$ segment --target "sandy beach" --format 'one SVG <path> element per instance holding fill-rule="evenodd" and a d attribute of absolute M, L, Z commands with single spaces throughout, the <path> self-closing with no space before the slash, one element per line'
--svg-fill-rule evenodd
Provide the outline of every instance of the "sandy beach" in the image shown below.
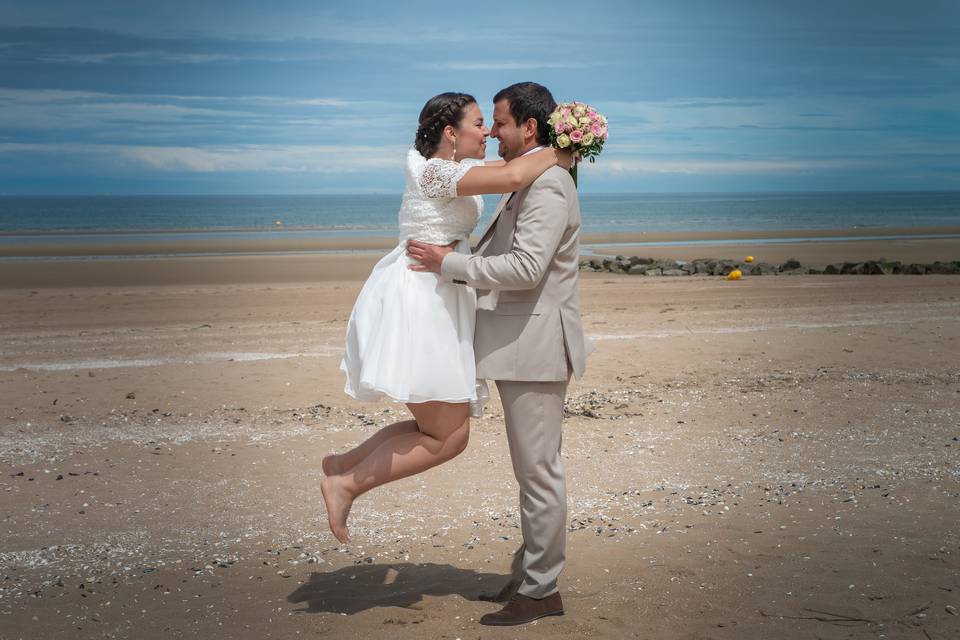
<path fill-rule="evenodd" d="M 289 253 L 320 252 L 386 252 L 397 245 L 394 237 L 284 235 L 275 235 L 268 232 L 234 232 L 229 238 L 219 239 L 207 230 L 170 233 L 151 231 L 125 233 L 115 232 L 59 234 L 0 233 L 0 257 L 135 256 L 139 255 Z M 660 232 L 585 233 L 582 238 L 582 246 L 594 248 L 601 253 L 624 251 L 678 251 L 688 252 L 717 247 L 763 247 L 769 244 L 797 246 L 841 243 L 844 247 L 857 242 L 855 238 L 872 238 L 862 244 L 879 249 L 891 246 L 915 248 L 932 240 L 935 244 L 944 243 L 953 258 L 960 243 L 960 226 L 934 227 L 884 227 L 849 229 Z M 728 257 L 724 255 L 711 256 L 690 253 L 690 257 Z M 650 247 L 651 244 L 670 243 L 669 247 Z M 479 242 L 479 235 L 473 235 L 471 243 Z"/>
<path fill-rule="evenodd" d="M 59 242 L 52 233 L 48 239 L 17 244 L 0 244 L 0 288 L 37 288 L 54 287 L 202 285 L 227 284 L 305 283 L 362 280 L 381 256 L 397 245 L 395 239 L 359 237 L 296 239 L 270 239 L 257 236 L 236 241 L 212 240 L 199 233 L 194 241 L 175 240 L 161 241 L 140 240 L 119 242 L 110 238 L 111 234 L 93 234 L 95 242 Z M 929 228 L 882 228 L 846 230 L 593 234 L 584 235 L 584 254 L 639 256 L 663 259 L 725 258 L 739 260 L 750 254 L 759 262 L 781 263 L 793 257 L 807 266 L 821 267 L 833 262 L 885 259 L 925 263 L 960 259 L 960 227 L 933 227 Z M 4 238 L 15 239 L 17 234 L 7 234 Z M 868 236 L 872 240 L 850 240 Z"/>
<path fill-rule="evenodd" d="M 381 426 L 407 415 L 401 404 L 359 404 L 343 394 L 339 364 L 345 321 L 365 275 L 379 253 L 5 261 L 0 264 L 0 484 L 4 497 L 0 541 L 0 638 L 518 638 L 956 638 L 960 629 L 960 276 L 762 276 L 731 283 L 718 277 L 656 278 L 584 272 L 580 282 L 585 327 L 597 346 L 586 375 L 569 387 L 564 437 L 569 499 L 568 564 L 560 580 L 567 614 L 510 630 L 480 627 L 478 617 L 497 608 L 476 596 L 503 580 L 520 537 L 516 495 L 498 398 L 473 426 L 468 450 L 449 464 L 363 495 L 351 513 L 352 544 L 341 545 L 327 532 L 320 490 L 320 456 L 355 444 Z M 957 239 L 876 240 L 862 249 L 891 260 L 959 259 Z M 790 244 L 784 251 L 802 261 L 854 259 L 855 242 Z M 695 246 L 696 254 L 726 257 L 720 250 Z M 683 259 L 685 248 L 667 247 L 664 255 Z"/>

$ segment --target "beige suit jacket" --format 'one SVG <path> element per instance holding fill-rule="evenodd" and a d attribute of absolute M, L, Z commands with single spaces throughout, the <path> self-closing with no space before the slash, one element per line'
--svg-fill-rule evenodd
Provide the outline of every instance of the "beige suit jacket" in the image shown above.
<path fill-rule="evenodd" d="M 521 381 L 560 381 L 569 378 L 568 361 L 576 378 L 584 374 L 587 356 L 594 349 L 583 333 L 577 288 L 581 218 L 576 188 L 568 171 L 554 166 L 545 172 L 526 189 L 504 196 L 489 227 L 472 255 L 451 253 L 444 258 L 440 272 L 445 279 L 464 282 L 477 290 L 478 305 L 474 345 L 478 378 Z"/>

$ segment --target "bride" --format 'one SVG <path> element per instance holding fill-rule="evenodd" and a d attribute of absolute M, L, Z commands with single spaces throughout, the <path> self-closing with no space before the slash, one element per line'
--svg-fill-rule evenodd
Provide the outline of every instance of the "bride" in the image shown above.
<path fill-rule="evenodd" d="M 325 476 L 321 486 L 332 534 L 343 543 L 349 540 L 347 518 L 354 499 L 377 486 L 427 470 L 460 454 L 467 447 L 470 416 L 478 417 L 488 396 L 485 382 L 476 380 L 473 344 L 476 302 L 473 288 L 444 280 L 435 274 L 410 270 L 413 260 L 406 256 L 407 239 L 452 246 L 456 252 L 469 253 L 469 236 L 482 214 L 482 194 L 512 193 L 529 185 L 556 163 L 568 169 L 573 163 L 572 153 L 548 148 L 505 162 L 484 162 L 489 131 L 474 97 L 463 93 L 444 93 L 431 98 L 422 109 L 414 145 L 407 153 L 405 190 L 399 213 L 400 242 L 397 247 L 376 264 L 360 293 L 348 321 L 345 353 L 340 367 L 346 374 L 345 392 L 358 400 L 379 400 L 385 397 L 405 403 L 414 418 L 388 425 L 348 452 L 328 455 L 321 461 Z"/>

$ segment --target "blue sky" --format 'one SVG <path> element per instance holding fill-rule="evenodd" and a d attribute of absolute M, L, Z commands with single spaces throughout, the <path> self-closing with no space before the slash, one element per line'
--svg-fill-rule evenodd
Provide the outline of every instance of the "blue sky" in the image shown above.
<path fill-rule="evenodd" d="M 659 192 L 960 189 L 960 2 L 819 1 L 731 1 L 490 3 L 412 2 L 180 2 L 44 0 L 0 2 L 0 194 L 269 193 L 401 192 L 403 155 L 415 132 L 417 115 L 427 97 L 454 89 L 474 94 L 489 119 L 492 96 L 502 87 L 521 80 L 541 81 L 560 99 L 589 101 L 609 117 L 611 138 L 598 162 L 581 171 L 584 192 Z"/>

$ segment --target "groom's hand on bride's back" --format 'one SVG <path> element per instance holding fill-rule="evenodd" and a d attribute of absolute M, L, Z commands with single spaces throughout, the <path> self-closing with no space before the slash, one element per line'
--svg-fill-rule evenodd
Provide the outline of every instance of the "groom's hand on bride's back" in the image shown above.
<path fill-rule="evenodd" d="M 446 245 L 436 245 L 412 240 L 408 240 L 406 253 L 411 258 L 418 261 L 419 264 L 415 264 L 409 265 L 409 269 L 414 271 L 440 273 L 443 260 L 446 255 L 453 251 L 456 241 Z"/>

